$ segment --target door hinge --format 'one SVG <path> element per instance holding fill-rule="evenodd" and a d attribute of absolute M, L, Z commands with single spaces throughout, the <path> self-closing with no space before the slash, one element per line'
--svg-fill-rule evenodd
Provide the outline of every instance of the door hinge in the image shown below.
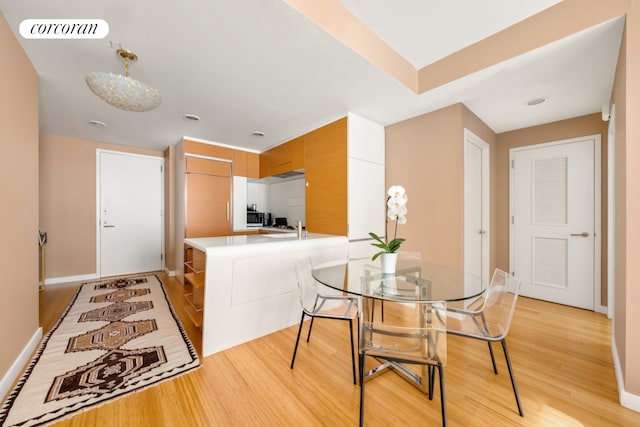
<path fill-rule="evenodd" d="M 511 224 L 514 225 L 514 220 L 515 222 L 513 214 L 511 217 Z"/>
<path fill-rule="evenodd" d="M 515 159 L 512 159 L 511 162 L 511 168 L 514 169 L 515 167 Z"/>
<path fill-rule="evenodd" d="M 163 172 L 163 167 L 161 164 L 160 169 L 160 171 Z"/>
<path fill-rule="evenodd" d="M 163 260 L 163 254 L 160 255 L 161 261 Z"/>

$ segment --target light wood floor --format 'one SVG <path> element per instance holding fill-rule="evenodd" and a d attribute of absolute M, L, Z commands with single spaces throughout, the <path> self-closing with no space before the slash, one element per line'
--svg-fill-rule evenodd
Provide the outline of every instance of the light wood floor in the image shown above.
<path fill-rule="evenodd" d="M 203 359 L 201 369 L 143 391 L 129 395 L 56 424 L 62 426 L 352 426 L 358 423 L 359 387 L 352 384 L 347 324 L 319 318 L 315 323 L 311 343 L 301 342 L 294 370 L 289 368 L 297 327 L 292 327 Z M 610 321 L 600 314 L 525 298 L 520 298 L 508 342 L 525 416 L 519 418 L 501 347 L 495 347 L 500 375 L 493 374 L 486 343 L 448 336 L 448 363 L 445 369 L 445 385 L 449 426 L 640 426 L 640 414 L 619 406 L 610 346 Z M 440 425 L 440 405 L 437 390 L 433 402 L 392 371 L 366 382 L 366 426 Z M 76 285 L 55 285 L 41 293 L 41 323 L 46 332 L 55 322 L 75 292 Z M 181 285 L 173 278 L 158 274 L 166 285 L 176 309 L 196 347 L 201 348 L 198 330 L 192 327 L 182 309 Z"/>

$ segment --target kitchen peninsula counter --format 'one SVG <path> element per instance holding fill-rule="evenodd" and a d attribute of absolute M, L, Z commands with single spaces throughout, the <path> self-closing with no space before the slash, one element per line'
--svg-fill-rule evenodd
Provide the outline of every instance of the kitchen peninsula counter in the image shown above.
<path fill-rule="evenodd" d="M 346 259 L 348 255 L 348 239 L 344 236 L 336 236 L 310 233 L 300 238 L 294 229 L 284 233 L 245 235 L 185 239 L 185 244 L 203 252 L 205 257 L 204 302 L 202 328 L 202 355 L 206 356 L 298 323 L 301 312 L 293 263 L 302 256 L 310 256 L 314 264 L 337 259 Z"/>

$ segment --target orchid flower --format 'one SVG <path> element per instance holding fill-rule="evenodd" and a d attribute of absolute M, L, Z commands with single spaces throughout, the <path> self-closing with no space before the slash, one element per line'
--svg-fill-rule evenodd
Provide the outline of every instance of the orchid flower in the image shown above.
<path fill-rule="evenodd" d="M 406 224 L 407 220 L 407 209 L 406 207 L 408 200 L 405 189 L 399 185 L 394 185 L 389 188 L 387 194 L 387 218 L 385 222 L 385 228 L 387 228 L 389 220 L 395 221 L 394 238 L 389 242 L 386 233 L 385 240 L 383 240 L 373 232 L 368 233 L 378 243 L 372 243 L 372 245 L 383 250 L 375 254 L 371 259 L 374 260 L 383 253 L 395 253 L 406 239 L 402 238 L 397 238 L 397 224 Z"/>

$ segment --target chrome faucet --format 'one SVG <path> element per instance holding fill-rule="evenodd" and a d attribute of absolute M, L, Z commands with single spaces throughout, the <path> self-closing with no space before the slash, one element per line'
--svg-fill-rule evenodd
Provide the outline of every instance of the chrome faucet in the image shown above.
<path fill-rule="evenodd" d="M 299 220 L 288 217 L 286 217 L 287 219 L 287 223 L 290 224 L 296 224 L 296 228 L 298 236 L 300 240 L 303 236 L 307 238 L 307 234 L 305 229 L 303 234 L 303 229 L 302 222 Z"/>

